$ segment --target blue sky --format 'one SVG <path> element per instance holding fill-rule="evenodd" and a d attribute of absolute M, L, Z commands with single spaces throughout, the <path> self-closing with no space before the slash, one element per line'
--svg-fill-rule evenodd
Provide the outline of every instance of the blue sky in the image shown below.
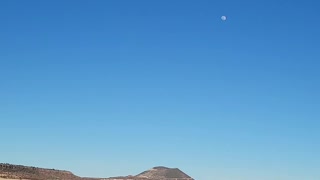
<path fill-rule="evenodd" d="M 178 167 L 196 179 L 241 180 L 283 180 L 320 179 L 320 143 L 320 95 L 320 56 L 319 49 L 320 45 L 319 2 L 311 0 L 301 1 L 255 1 L 251 0 L 209 1 L 170 0 L 155 1 L 139 0 L 87 1 L 81 0 L 31 1 L 2 0 L 0 4 L 0 153 L 1 162 L 71 170 L 77 175 L 105 177 L 121 175 L 136 174 L 157 165 Z M 227 15 L 228 21 L 221 21 L 221 15 Z"/>

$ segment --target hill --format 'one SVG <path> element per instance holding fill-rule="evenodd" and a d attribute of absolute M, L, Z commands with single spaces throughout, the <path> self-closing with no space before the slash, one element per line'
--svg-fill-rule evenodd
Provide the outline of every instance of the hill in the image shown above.
<path fill-rule="evenodd" d="M 177 168 L 170 168 L 159 166 L 143 172 L 135 176 L 123 176 L 108 178 L 88 178 L 80 177 L 75 175 L 69 171 L 50 169 L 34 167 L 28 166 L 16 165 L 0 163 L 0 180 L 6 179 L 7 180 L 13 180 L 17 179 L 24 180 L 193 180 L 192 178 Z"/>
<path fill-rule="evenodd" d="M 6 164 L 0 163 L 0 178 L 5 179 L 18 179 L 39 180 L 58 180 L 56 179 L 63 180 L 91 180 L 91 178 L 83 178 L 79 177 L 68 171 L 49 169 L 34 167 L 18 165 Z"/>
<path fill-rule="evenodd" d="M 192 179 L 192 178 L 180 170 L 181 169 L 175 168 L 170 168 L 159 166 L 160 167 L 155 167 L 147 171 L 145 171 L 137 175 L 136 177 L 140 178 L 155 179 L 183 179 L 187 180 Z"/>

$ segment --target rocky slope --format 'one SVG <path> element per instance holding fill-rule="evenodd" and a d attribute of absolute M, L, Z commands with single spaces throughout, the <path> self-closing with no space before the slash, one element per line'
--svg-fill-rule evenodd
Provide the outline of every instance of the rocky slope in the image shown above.
<path fill-rule="evenodd" d="M 83 178 L 79 177 L 68 171 L 57 170 L 53 169 L 48 169 L 33 167 L 19 165 L 5 164 L 0 163 L 0 178 L 5 179 L 19 179 L 40 180 L 58 180 L 56 179 L 63 180 L 90 180 L 90 178 Z"/>

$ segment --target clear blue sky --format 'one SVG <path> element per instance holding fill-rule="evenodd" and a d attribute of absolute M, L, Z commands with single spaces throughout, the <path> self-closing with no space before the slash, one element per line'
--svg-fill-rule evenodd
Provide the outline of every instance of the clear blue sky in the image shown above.
<path fill-rule="evenodd" d="M 107 1 L 71 0 L 31 1 L 1 0 L 0 8 L 0 161 L 11 163 L 70 170 L 80 176 L 110 176 L 134 174 L 158 165 L 178 167 L 196 179 L 203 180 L 320 180 L 320 94 L 320 22 L 319 2 L 314 0 L 297 1 L 269 0 L 220 1 L 158 0 L 119 0 Z M 227 21 L 221 21 L 221 15 L 229 16 Z"/>

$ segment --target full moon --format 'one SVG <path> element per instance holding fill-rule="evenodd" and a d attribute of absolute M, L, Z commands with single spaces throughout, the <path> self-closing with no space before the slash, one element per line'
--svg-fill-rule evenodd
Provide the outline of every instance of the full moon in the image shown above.
<path fill-rule="evenodd" d="M 227 17 L 225 16 L 221 16 L 221 20 L 226 21 L 227 19 Z"/>

